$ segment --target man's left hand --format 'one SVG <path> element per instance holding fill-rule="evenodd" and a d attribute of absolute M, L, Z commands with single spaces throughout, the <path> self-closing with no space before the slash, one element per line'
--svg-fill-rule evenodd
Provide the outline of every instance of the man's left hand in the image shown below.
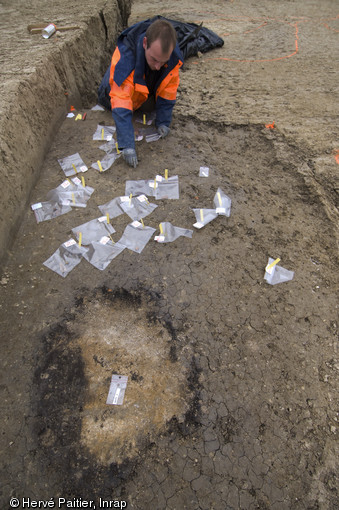
<path fill-rule="evenodd" d="M 161 125 L 157 127 L 158 131 L 158 132 L 161 137 L 164 138 L 169 134 L 170 130 L 170 128 L 165 125 Z"/>

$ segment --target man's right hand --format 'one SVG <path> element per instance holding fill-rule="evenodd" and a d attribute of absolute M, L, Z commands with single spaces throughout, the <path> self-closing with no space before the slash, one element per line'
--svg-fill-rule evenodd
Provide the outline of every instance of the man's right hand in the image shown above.
<path fill-rule="evenodd" d="M 131 148 L 124 148 L 122 152 L 124 160 L 126 161 L 128 165 L 134 167 L 135 169 L 138 163 L 137 155 L 135 149 Z"/>

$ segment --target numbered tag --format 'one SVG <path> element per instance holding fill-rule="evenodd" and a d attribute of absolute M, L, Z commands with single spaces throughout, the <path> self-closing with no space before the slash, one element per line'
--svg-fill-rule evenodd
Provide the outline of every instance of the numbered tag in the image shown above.
<path fill-rule="evenodd" d="M 76 244 L 76 241 L 73 239 L 69 239 L 71 240 L 66 241 L 64 244 L 65 247 L 69 247 Z"/>
<path fill-rule="evenodd" d="M 194 227 L 200 229 L 204 226 L 204 224 L 200 222 L 195 222 L 197 223 L 193 224 Z"/>
<path fill-rule="evenodd" d="M 156 236 L 155 235 L 154 240 L 158 242 L 164 242 L 165 240 L 165 236 L 163 235 L 159 235 L 161 236 Z"/>
<path fill-rule="evenodd" d="M 124 399 L 125 391 L 127 387 L 128 376 L 116 375 L 112 375 L 112 377 L 109 392 L 107 399 L 106 404 L 111 405 L 122 405 Z"/>
<path fill-rule="evenodd" d="M 71 180 L 75 183 L 73 184 L 79 185 L 81 184 L 81 180 L 77 177 L 76 177 Z"/>
<path fill-rule="evenodd" d="M 135 228 L 137 228 L 141 226 L 143 225 L 138 221 L 134 221 L 130 224 Z"/>
<path fill-rule="evenodd" d="M 41 208 L 42 208 L 42 203 L 38 203 L 31 205 L 31 208 L 33 211 L 38 209 Z"/>

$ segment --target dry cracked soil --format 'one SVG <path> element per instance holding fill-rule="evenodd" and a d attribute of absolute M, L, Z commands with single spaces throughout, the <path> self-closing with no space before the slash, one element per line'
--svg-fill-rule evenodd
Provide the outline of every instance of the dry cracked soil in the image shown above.
<path fill-rule="evenodd" d="M 38 180 L 30 195 L 30 204 L 39 202 L 65 179 L 57 159 L 79 152 L 89 169 L 83 176 L 94 192 L 85 208 L 74 208 L 67 214 L 38 224 L 28 204 L 2 274 L 1 287 L 2 359 L 1 363 L 2 457 L 1 492 L 2 508 L 8 508 L 11 498 L 45 501 L 65 497 L 75 506 L 78 501 L 126 501 L 129 509 L 248 510 L 336 510 L 339 506 L 338 461 L 338 385 L 339 363 L 338 336 L 338 119 L 338 44 L 339 20 L 336 1 L 323 1 L 320 13 L 317 2 L 217 1 L 149 2 L 134 1 L 128 24 L 156 15 L 204 24 L 224 38 L 224 47 L 187 60 L 181 73 L 181 82 L 170 135 L 156 142 L 138 141 L 139 166 L 131 170 L 120 157 L 105 173 L 90 168 L 103 154 L 93 136 L 96 127 L 113 125 L 110 112 L 92 110 L 95 102 L 78 103 L 75 114 L 86 114 L 85 122 L 66 117 L 52 138 Z M 83 259 L 64 279 L 42 264 L 72 235 L 72 228 L 101 215 L 98 206 L 125 194 L 126 180 L 152 179 L 166 170 L 179 178 L 180 199 L 149 200 L 158 206 L 143 222 L 158 232 L 161 221 L 193 230 L 192 238 L 181 237 L 171 243 L 158 243 L 151 239 L 140 254 L 126 249 L 101 272 Z M 219 187 L 232 199 L 230 218 L 220 215 L 202 229 L 196 229 L 193 208 L 213 208 L 213 199 Z M 269 255 L 295 274 L 291 281 L 271 286 L 263 279 Z M 129 376 L 123 406 L 105 405 L 112 373 Z M 126 214 L 110 219 L 117 242 L 130 220 Z M 209 177 L 199 177 L 200 166 L 209 166 Z"/>

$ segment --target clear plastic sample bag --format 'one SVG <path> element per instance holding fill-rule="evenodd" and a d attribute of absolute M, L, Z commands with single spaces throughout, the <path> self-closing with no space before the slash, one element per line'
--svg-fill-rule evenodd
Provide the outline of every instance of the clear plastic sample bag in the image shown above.
<path fill-rule="evenodd" d="M 129 196 L 130 194 L 135 195 L 144 194 L 148 196 L 152 196 L 156 199 L 179 199 L 179 180 L 177 175 L 166 178 L 159 175 L 157 175 L 154 179 L 150 180 L 146 180 L 126 181 L 125 188 L 125 195 Z"/>
<path fill-rule="evenodd" d="M 79 178 L 76 177 L 71 180 L 68 179 L 66 180 L 56 188 L 48 192 L 47 197 L 49 201 L 56 202 L 73 207 L 86 207 L 88 201 L 95 189 L 89 186 L 84 186 Z"/>
<path fill-rule="evenodd" d="M 200 229 L 213 220 L 218 217 L 218 215 L 215 209 L 192 209 L 195 215 L 196 219 L 197 220 L 195 224 L 193 224 L 194 227 Z"/>
<path fill-rule="evenodd" d="M 134 196 L 144 194 L 148 196 L 154 196 L 154 194 L 152 188 L 150 188 L 149 184 L 150 180 L 127 180 L 125 184 L 125 195 L 129 197 L 131 193 Z"/>
<path fill-rule="evenodd" d="M 116 130 L 115 126 L 109 126 L 97 125 L 96 131 L 93 135 L 93 140 L 104 141 L 111 141 Z"/>
<path fill-rule="evenodd" d="M 178 227 L 174 226 L 169 222 L 163 222 L 159 224 L 160 232 L 160 236 L 155 236 L 154 240 L 161 243 L 174 242 L 178 237 L 182 236 L 192 238 L 193 232 L 192 230 Z"/>
<path fill-rule="evenodd" d="M 156 229 L 148 226 L 144 226 L 141 222 L 135 221 L 126 226 L 123 235 L 119 241 L 119 245 L 120 244 L 133 251 L 139 253 L 141 253 L 144 248 L 149 241 Z"/>
<path fill-rule="evenodd" d="M 106 143 L 99 146 L 99 149 L 105 152 L 106 154 L 117 153 L 116 143 L 114 139 L 111 140 Z M 119 152 L 120 154 L 120 151 Z"/>
<path fill-rule="evenodd" d="M 95 267 L 100 270 L 104 270 L 116 256 L 118 256 L 126 247 L 118 243 L 113 243 L 109 237 L 105 236 L 99 240 L 101 241 L 93 241 L 88 245 L 88 249 L 84 255 L 84 258 L 91 264 Z"/>
<path fill-rule="evenodd" d="M 294 272 L 277 265 L 277 262 L 281 259 L 275 259 L 269 257 L 268 263 L 265 269 L 265 273 L 264 278 L 268 284 L 273 285 L 280 283 L 286 282 L 292 280 L 294 276 Z"/>
<path fill-rule="evenodd" d="M 99 210 L 104 214 L 109 214 L 110 218 L 118 217 L 119 216 L 125 212 L 123 210 L 120 206 L 122 197 L 116 197 L 110 201 L 105 204 L 98 206 Z"/>
<path fill-rule="evenodd" d="M 214 200 L 214 204 L 216 208 L 216 213 L 219 215 L 223 215 L 229 217 L 231 212 L 231 199 L 220 189 L 222 188 L 218 188 L 217 192 L 215 195 Z"/>
<path fill-rule="evenodd" d="M 167 179 L 161 176 L 157 175 L 155 180 L 149 184 L 154 187 L 155 191 L 154 192 L 155 199 L 159 200 L 160 199 L 179 199 L 179 180 L 177 175 L 169 177 Z"/>
<path fill-rule="evenodd" d="M 79 153 L 76 153 L 72 155 L 61 159 L 58 159 L 58 163 L 59 163 L 67 178 L 68 177 L 74 175 L 78 173 L 85 172 L 89 169 L 88 168 L 83 161 L 80 156 Z"/>
<path fill-rule="evenodd" d="M 87 245 L 94 241 L 99 241 L 104 236 L 110 237 L 115 231 L 115 230 L 108 221 L 107 215 L 97 218 L 76 227 L 72 229 L 72 231 L 79 241 L 81 236 L 81 244 Z"/>
<path fill-rule="evenodd" d="M 68 213 L 73 209 L 68 205 L 60 204 L 56 202 L 39 202 L 41 203 L 32 204 L 31 207 L 34 213 L 37 223 L 38 223 L 55 218 L 59 216 Z"/>
<path fill-rule="evenodd" d="M 161 135 L 157 132 L 153 132 L 155 133 L 150 133 L 145 136 L 145 139 L 147 143 L 154 142 L 154 141 L 158 141 L 161 137 Z"/>
<path fill-rule="evenodd" d="M 156 117 L 156 112 L 154 111 L 150 111 L 152 112 L 144 113 L 139 111 L 134 114 L 135 121 L 138 123 L 142 123 L 145 126 L 151 126 Z"/>
<path fill-rule="evenodd" d="M 208 177 L 209 175 L 209 167 L 205 166 L 201 166 L 199 169 L 199 177 Z"/>
<path fill-rule="evenodd" d="M 91 167 L 99 171 L 100 172 L 104 172 L 108 170 L 119 157 L 120 159 L 121 153 L 121 151 L 119 154 L 115 152 L 110 152 L 112 153 L 108 153 L 100 160 L 99 160 L 91 165 Z"/>
<path fill-rule="evenodd" d="M 70 239 L 70 240 L 62 244 L 54 253 L 50 258 L 46 260 L 43 264 L 44 265 L 61 276 L 66 277 L 73 268 L 77 266 L 80 262 L 82 257 L 86 253 L 87 249 L 78 245 L 74 239 Z"/>
<path fill-rule="evenodd" d="M 142 195 L 135 197 L 120 197 L 121 201 L 120 206 L 125 213 L 133 220 L 139 220 L 145 217 L 153 212 L 158 206 L 149 202 L 146 195 Z"/>

